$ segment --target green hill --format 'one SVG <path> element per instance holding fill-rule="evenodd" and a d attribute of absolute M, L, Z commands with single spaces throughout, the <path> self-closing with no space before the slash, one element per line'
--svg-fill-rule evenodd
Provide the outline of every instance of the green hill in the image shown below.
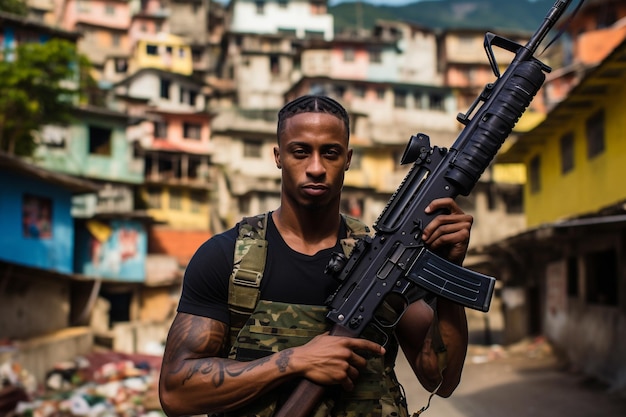
<path fill-rule="evenodd" d="M 416 24 L 435 29 L 457 28 L 466 28 L 496 30 L 498 29 L 532 31 L 537 29 L 554 3 L 554 0 L 516 0 L 512 1 L 500 0 L 424 0 L 402 6 L 380 6 L 355 1 L 338 4 L 329 8 L 329 12 L 334 16 L 336 33 L 356 28 L 359 21 L 363 29 L 371 29 L 377 19 L 396 20 L 408 21 Z"/>

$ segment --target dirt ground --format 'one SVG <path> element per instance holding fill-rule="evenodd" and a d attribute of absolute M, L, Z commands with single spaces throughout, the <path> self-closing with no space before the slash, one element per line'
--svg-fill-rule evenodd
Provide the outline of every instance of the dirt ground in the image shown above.
<path fill-rule="evenodd" d="M 590 417 L 626 417 L 626 392 L 612 392 L 605 386 L 597 381 L 570 370 L 568 366 L 554 355 L 548 344 L 540 340 L 523 342 L 505 349 L 499 346 L 470 346 L 465 367 L 460 385 L 450 398 L 433 397 L 430 407 L 421 416 L 428 417 Z M 410 412 L 415 412 L 427 404 L 428 396 L 416 380 L 404 359 L 399 357 L 398 368 L 398 376 L 407 394 Z"/>

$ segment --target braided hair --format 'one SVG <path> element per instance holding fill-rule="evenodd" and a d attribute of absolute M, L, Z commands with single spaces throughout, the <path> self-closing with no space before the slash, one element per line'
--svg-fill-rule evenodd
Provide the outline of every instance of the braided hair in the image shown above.
<path fill-rule="evenodd" d="M 305 113 L 326 113 L 334 116 L 343 121 L 345 128 L 345 132 L 346 140 L 348 140 L 350 135 L 349 118 L 346 110 L 342 105 L 330 97 L 321 95 L 303 95 L 287 103 L 278 113 L 277 137 L 280 142 L 280 136 L 285 127 L 285 121 L 290 118 L 298 114 Z"/>

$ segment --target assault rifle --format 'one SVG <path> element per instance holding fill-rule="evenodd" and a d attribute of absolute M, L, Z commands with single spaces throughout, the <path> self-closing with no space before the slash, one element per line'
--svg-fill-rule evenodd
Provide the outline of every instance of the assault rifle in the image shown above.
<path fill-rule="evenodd" d="M 456 119 L 465 126 L 449 150 L 430 145 L 428 136 L 420 134 L 411 137 L 401 160 L 401 164 L 414 164 L 374 225 L 375 233 L 373 237 L 359 240 L 348 260 L 337 254 L 327 268 L 342 283 L 328 302 L 329 312 L 326 317 L 334 324 L 329 334 L 341 336 L 362 337 L 366 328 L 377 328 L 382 332 L 396 326 L 401 314 L 394 320 L 382 320 L 376 312 L 386 298 L 393 295 L 402 298 L 404 309 L 409 304 L 430 294 L 446 298 L 464 306 L 484 312 L 488 311 L 495 282 L 494 278 L 469 270 L 445 260 L 428 250 L 421 239 L 422 231 L 438 213 L 425 214 L 424 210 L 433 199 L 469 194 L 545 80 L 545 73 L 552 70 L 533 56 L 538 46 L 564 12 L 571 0 L 558 0 L 549 11 L 541 25 L 525 46 L 488 32 L 485 36 L 484 45 L 492 69 L 497 79 L 487 85 L 465 114 L 459 114 Z M 325 388 L 308 380 L 302 380 L 275 416 L 281 417 L 307 416 L 320 400 Z M 501 75 L 493 52 L 493 45 L 515 53 L 514 59 Z"/>

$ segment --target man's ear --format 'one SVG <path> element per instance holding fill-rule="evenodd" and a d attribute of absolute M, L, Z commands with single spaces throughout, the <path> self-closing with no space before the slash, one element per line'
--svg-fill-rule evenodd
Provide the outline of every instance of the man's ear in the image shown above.
<path fill-rule="evenodd" d="M 273 148 L 275 162 L 278 169 L 282 169 L 282 165 L 280 161 L 280 153 L 278 145 Z"/>

